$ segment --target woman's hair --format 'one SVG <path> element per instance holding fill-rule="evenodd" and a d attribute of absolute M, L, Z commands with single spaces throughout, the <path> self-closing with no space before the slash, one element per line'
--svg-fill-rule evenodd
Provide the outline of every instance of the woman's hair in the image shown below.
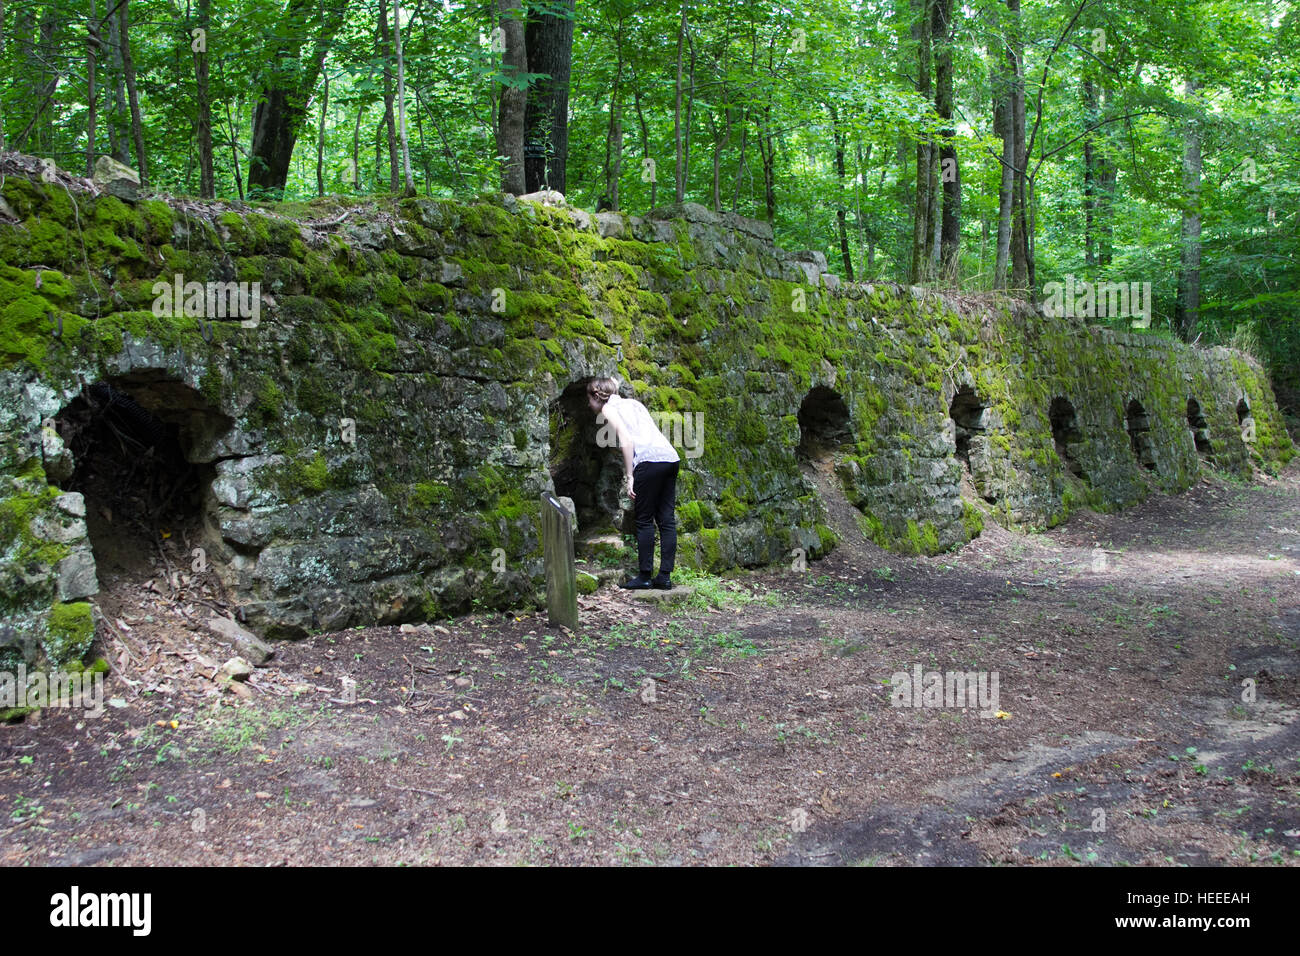
<path fill-rule="evenodd" d="M 589 396 L 593 397 L 603 406 L 610 397 L 618 393 L 619 384 L 614 378 L 594 378 L 587 383 L 587 392 Z"/>

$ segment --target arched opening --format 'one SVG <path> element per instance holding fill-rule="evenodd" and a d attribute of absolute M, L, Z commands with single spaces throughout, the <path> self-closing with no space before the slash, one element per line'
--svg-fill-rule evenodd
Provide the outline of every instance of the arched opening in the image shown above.
<path fill-rule="evenodd" d="M 800 441 L 796 452 L 801 458 L 810 461 L 818 461 L 828 459 L 837 448 L 853 440 L 849 411 L 842 397 L 834 390 L 824 386 L 817 386 L 811 389 L 801 404 L 797 416 L 800 429 Z"/>
<path fill-rule="evenodd" d="M 1128 404 L 1126 412 L 1126 426 L 1130 439 L 1131 448 L 1140 465 L 1148 470 L 1156 471 L 1156 464 L 1154 450 L 1150 436 L 1150 426 L 1148 417 L 1142 404 L 1136 399 L 1132 399 Z"/>
<path fill-rule="evenodd" d="M 1251 412 L 1250 405 L 1247 397 L 1243 394 L 1237 404 L 1237 415 L 1243 442 L 1250 443 L 1255 442 L 1255 422 Z"/>
<path fill-rule="evenodd" d="M 1078 447 L 1084 437 L 1078 425 L 1076 411 L 1072 403 L 1066 398 L 1059 396 L 1052 399 L 1049 409 L 1049 419 L 1056 451 L 1068 471 L 1083 481 L 1088 481 L 1088 477 L 1077 455 Z"/>
<path fill-rule="evenodd" d="M 579 534 L 585 539 L 631 531 L 623 525 L 626 520 L 620 500 L 622 468 L 621 452 L 615 443 L 604 448 L 598 443 L 603 428 L 589 406 L 586 391 L 590 376 L 569 384 L 549 406 L 550 456 L 549 469 L 557 496 L 568 496 L 574 501 Z"/>
<path fill-rule="evenodd" d="M 70 476 L 50 475 L 63 490 L 82 493 L 85 503 L 87 533 L 94 553 L 97 575 L 105 592 L 121 581 L 138 582 L 161 571 L 192 570 L 192 549 L 207 548 L 203 513 L 213 477 L 213 439 L 229 430 L 232 420 L 212 408 L 202 395 L 183 383 L 145 373 L 103 379 L 90 384 L 54 418 L 54 426 L 74 461 Z"/>
<path fill-rule="evenodd" d="M 1208 430 L 1208 423 L 1203 413 L 1199 402 L 1194 397 L 1188 397 L 1186 413 L 1188 425 L 1192 434 L 1195 447 L 1198 454 L 1208 459 L 1212 458 L 1212 446 L 1209 439 Z"/>
<path fill-rule="evenodd" d="M 963 386 L 956 392 L 950 404 L 949 413 L 955 426 L 956 440 L 956 455 L 970 468 L 971 441 L 985 433 L 985 414 L 988 406 L 969 386 Z"/>

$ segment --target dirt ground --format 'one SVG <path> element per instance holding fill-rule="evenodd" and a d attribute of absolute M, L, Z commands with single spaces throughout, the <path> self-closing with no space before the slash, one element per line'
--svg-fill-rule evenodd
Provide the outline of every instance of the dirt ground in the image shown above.
<path fill-rule="evenodd" d="M 608 585 L 583 602 L 579 634 L 548 627 L 544 615 L 481 614 L 435 625 L 357 629 L 286 644 L 236 692 L 213 677 L 232 653 L 199 624 L 220 597 L 180 572 L 164 547 L 146 549 L 152 565 L 102 569 L 109 707 L 101 718 L 56 707 L 0 730 L 0 862 L 11 865 L 314 864 L 1290 865 L 1300 861 L 1300 462 L 1279 476 L 1244 484 L 1209 474 L 1185 495 L 1153 497 L 1123 514 L 1078 513 L 1065 526 L 1037 536 L 1008 532 L 993 525 L 961 552 L 905 559 L 864 542 L 841 505 L 831 512 L 850 539 L 826 560 L 720 578 L 693 577 L 664 601 L 643 601 Z M 997 672 L 997 706 L 893 707 L 890 677 L 914 671 Z"/>

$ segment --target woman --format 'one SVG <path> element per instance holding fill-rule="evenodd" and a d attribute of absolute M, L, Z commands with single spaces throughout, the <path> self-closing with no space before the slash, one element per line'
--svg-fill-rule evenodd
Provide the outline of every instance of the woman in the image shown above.
<path fill-rule="evenodd" d="M 637 400 L 619 397 L 617 381 L 609 378 L 598 378 L 588 382 L 587 391 L 591 411 L 603 416 L 616 432 L 623 457 L 628 492 L 634 503 L 638 547 L 639 573 L 621 586 L 628 589 L 670 589 L 676 549 L 675 489 L 681 458 L 655 424 L 645 406 Z M 656 523 L 660 534 L 660 572 L 652 578 Z"/>

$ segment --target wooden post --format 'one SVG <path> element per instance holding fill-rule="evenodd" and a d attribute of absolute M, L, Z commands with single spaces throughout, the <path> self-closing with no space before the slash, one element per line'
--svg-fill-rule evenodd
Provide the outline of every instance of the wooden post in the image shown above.
<path fill-rule="evenodd" d="M 565 505 L 549 494 L 542 494 L 541 499 L 542 523 L 548 614 L 550 623 L 576 630 L 578 622 L 577 593 L 573 538 L 573 514 Z"/>

